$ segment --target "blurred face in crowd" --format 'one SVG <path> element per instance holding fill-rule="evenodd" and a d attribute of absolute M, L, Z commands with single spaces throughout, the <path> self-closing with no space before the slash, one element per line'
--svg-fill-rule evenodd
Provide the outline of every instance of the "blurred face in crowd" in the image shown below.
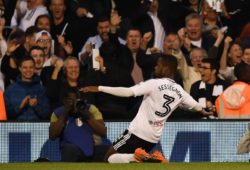
<path fill-rule="evenodd" d="M 127 34 L 126 41 L 127 43 L 127 47 L 133 52 L 135 52 L 140 48 L 141 34 L 139 30 L 129 30 Z"/>
<path fill-rule="evenodd" d="M 38 28 L 42 30 L 46 30 L 46 31 L 50 32 L 51 28 L 50 22 L 49 18 L 44 16 L 44 17 L 39 18 L 38 22 L 37 20 L 37 26 L 36 24 L 37 28 Z"/>
<path fill-rule="evenodd" d="M 33 49 L 30 54 L 32 55 L 30 56 L 34 59 L 35 63 L 35 69 L 39 70 L 43 68 L 43 65 L 45 61 L 44 51 L 40 49 Z"/>
<path fill-rule="evenodd" d="M 188 20 L 186 24 L 186 29 L 188 36 L 191 39 L 189 40 L 196 41 L 197 41 L 201 39 L 202 29 L 202 22 L 197 18 L 192 18 Z"/>
<path fill-rule="evenodd" d="M 103 41 L 107 41 L 109 39 L 110 25 L 109 21 L 108 20 L 106 21 L 98 22 L 97 30 Z"/>
<path fill-rule="evenodd" d="M 35 65 L 33 60 L 25 60 L 27 61 L 23 61 L 20 66 L 19 69 L 21 74 L 21 78 L 23 81 L 27 81 L 28 82 L 32 81 L 32 78 L 35 72 Z"/>
<path fill-rule="evenodd" d="M 165 37 L 163 47 L 165 55 L 166 54 L 171 54 L 174 52 L 172 51 L 178 50 L 180 43 L 180 39 L 179 41 L 178 35 L 174 34 L 170 34 Z"/>
<path fill-rule="evenodd" d="M 45 55 L 46 56 L 48 56 L 51 48 L 51 39 L 47 33 L 43 33 L 38 39 L 36 42 L 36 44 L 40 47 L 44 49 Z"/>
<path fill-rule="evenodd" d="M 66 76 L 68 80 L 73 81 L 77 81 L 78 78 L 80 74 L 80 66 L 78 61 L 76 60 L 78 59 L 69 59 L 67 60 L 66 58 L 64 65 L 65 63 L 64 67 L 65 65 Z"/>
<path fill-rule="evenodd" d="M 158 0 L 152 0 L 150 7 L 150 9 L 149 10 L 153 13 L 157 12 L 158 10 L 159 5 Z"/>
<path fill-rule="evenodd" d="M 200 49 L 193 49 L 190 55 L 191 57 L 191 62 L 194 68 L 195 66 L 196 70 L 197 68 L 198 70 L 201 65 L 201 62 L 204 57 L 204 54 L 202 50 Z"/>
<path fill-rule="evenodd" d="M 229 59 L 230 59 L 233 65 L 235 65 L 241 62 L 242 54 L 242 50 L 240 46 L 240 45 L 237 44 L 233 44 L 230 49 L 228 55 Z"/>
<path fill-rule="evenodd" d="M 50 9 L 54 18 L 56 19 L 60 19 L 64 17 L 64 12 L 65 14 L 66 7 L 64 3 L 64 0 L 51 0 Z"/>
<path fill-rule="evenodd" d="M 211 67 L 210 63 L 208 63 L 202 62 L 200 67 L 201 79 L 201 80 L 207 84 L 211 84 L 215 82 L 214 81 L 216 80 L 216 71 L 215 69 L 211 69 Z"/>
<path fill-rule="evenodd" d="M 243 57 L 242 55 L 242 60 L 246 63 L 250 65 L 250 48 L 246 48 L 245 50 L 244 48 Z"/>

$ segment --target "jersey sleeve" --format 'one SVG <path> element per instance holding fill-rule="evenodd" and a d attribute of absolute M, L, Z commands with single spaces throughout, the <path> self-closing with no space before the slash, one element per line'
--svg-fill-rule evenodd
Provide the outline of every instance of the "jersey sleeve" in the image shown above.
<path fill-rule="evenodd" d="M 202 111 L 202 106 L 190 96 L 187 92 L 183 90 L 182 93 L 184 94 L 182 94 L 183 96 L 182 101 L 180 105 L 181 108 L 186 109 L 192 111 Z"/>
<path fill-rule="evenodd" d="M 132 90 L 135 97 L 138 96 L 146 95 L 151 93 L 152 89 L 156 88 L 155 87 L 156 81 L 155 83 L 154 79 L 153 79 L 143 82 L 140 83 L 132 87 L 131 86 L 131 90 Z"/>

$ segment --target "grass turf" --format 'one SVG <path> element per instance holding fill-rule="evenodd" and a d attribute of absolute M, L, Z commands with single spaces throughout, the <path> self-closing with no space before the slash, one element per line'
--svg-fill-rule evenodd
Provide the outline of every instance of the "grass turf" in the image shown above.
<path fill-rule="evenodd" d="M 250 163 L 245 162 L 243 163 L 238 162 L 236 163 L 171 163 L 167 164 L 153 163 L 145 163 L 137 164 L 133 163 L 129 164 L 118 164 L 98 163 L 4 163 L 0 164 L 0 170 L 134 170 L 132 169 L 141 170 L 250 170 Z"/>

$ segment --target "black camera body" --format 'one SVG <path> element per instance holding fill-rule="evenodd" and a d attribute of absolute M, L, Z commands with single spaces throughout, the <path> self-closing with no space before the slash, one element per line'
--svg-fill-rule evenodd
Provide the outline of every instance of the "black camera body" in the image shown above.
<path fill-rule="evenodd" d="M 77 97 L 74 103 L 73 108 L 74 112 L 73 112 L 72 116 L 76 118 L 81 118 L 82 120 L 86 120 L 88 118 L 88 114 L 90 105 L 86 102 L 88 101 L 81 98 L 82 97 Z"/>

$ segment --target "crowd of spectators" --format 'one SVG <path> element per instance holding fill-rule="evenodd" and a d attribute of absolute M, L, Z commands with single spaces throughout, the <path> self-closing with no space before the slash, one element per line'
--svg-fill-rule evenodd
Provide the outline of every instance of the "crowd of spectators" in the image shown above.
<path fill-rule="evenodd" d="M 154 77 L 153 70 L 160 52 L 175 56 L 178 61 L 178 70 L 174 79 L 203 106 L 214 111 L 214 116 L 208 118 L 218 118 L 215 107 L 215 100 L 225 89 L 237 79 L 234 73 L 234 67 L 243 62 L 250 65 L 250 49 L 249 16 L 248 1 L 216 0 L 174 0 L 170 1 L 156 0 L 130 0 L 125 2 L 116 0 L 78 0 L 74 1 L 60 0 L 27 0 L 7 1 L 1 0 L 0 6 L 1 14 L 0 22 L 1 64 L 0 87 L 4 95 L 7 116 L 8 120 L 23 120 L 28 121 L 45 119 L 49 120 L 51 114 L 57 107 L 61 106 L 66 95 L 72 92 L 77 93 L 79 88 L 89 85 L 123 86 L 128 87 Z M 142 98 L 122 98 L 100 93 L 101 94 L 85 94 L 85 99 L 96 106 L 103 115 L 104 119 L 132 119 L 137 110 Z M 171 118 L 205 118 L 198 115 L 190 115 L 179 108 Z M 97 49 L 100 54 L 93 60 L 93 49 Z M 93 69 L 94 62 L 98 62 L 100 69 Z M 27 65 L 27 56 L 31 58 Z"/>
<path fill-rule="evenodd" d="M 92 157 L 94 148 L 101 142 L 89 140 L 84 147 L 78 142 L 85 139 L 75 140 L 67 130 L 78 129 L 91 139 L 92 135 L 106 136 L 105 120 L 131 120 L 136 114 L 141 102 L 141 97 L 134 97 L 124 98 L 102 93 L 91 93 L 81 94 L 88 107 L 88 114 L 84 116 L 83 122 L 72 114 L 76 114 L 71 109 L 76 107 L 68 97 L 78 100 L 79 89 L 85 86 L 100 86 L 129 87 L 144 81 L 154 78 L 153 71 L 160 53 L 174 56 L 178 62 L 178 69 L 173 79 L 179 84 L 197 101 L 205 108 L 215 113 L 211 116 L 205 117 L 200 113 L 190 113 L 179 108 L 171 115 L 172 119 L 185 119 L 250 118 L 249 76 L 250 70 L 250 4 L 248 0 L 235 1 L 231 0 L 86 0 L 0 0 L 0 105 L 0 116 L 1 120 L 14 120 L 28 121 L 51 120 L 50 131 L 50 138 L 54 139 L 60 136 L 62 144 L 62 161 L 89 161 Z M 65 141 L 71 141 L 81 149 L 77 149 L 72 145 L 66 145 Z M 74 155 L 83 151 L 86 155 Z M 92 66 L 97 62 L 98 68 Z M 70 122 L 64 129 L 66 122 Z M 89 143 L 95 143 L 94 147 Z M 68 151 L 72 151 L 73 157 Z"/>

